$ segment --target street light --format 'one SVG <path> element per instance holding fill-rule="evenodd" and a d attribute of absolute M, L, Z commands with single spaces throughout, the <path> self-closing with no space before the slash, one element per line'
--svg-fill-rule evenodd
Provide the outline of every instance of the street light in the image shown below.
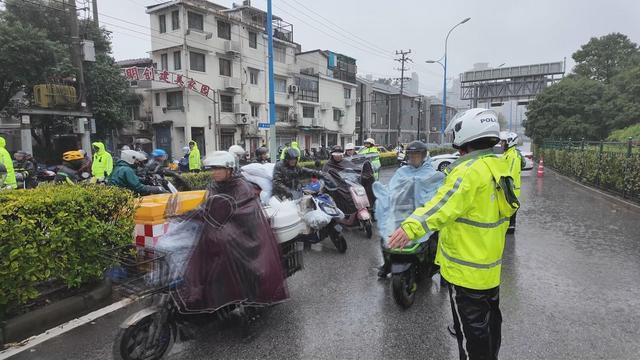
<path fill-rule="evenodd" d="M 447 82 L 447 59 L 448 39 L 452 31 L 457 27 L 469 21 L 472 18 L 468 17 L 458 23 L 449 30 L 445 39 L 445 51 L 443 57 L 439 60 L 428 60 L 425 62 L 430 64 L 435 63 L 440 64 L 443 68 L 444 72 L 443 81 L 443 104 L 441 120 L 441 144 L 445 143 L 444 142 L 444 132 L 446 125 L 446 104 Z M 444 59 L 444 65 L 440 60 Z"/>

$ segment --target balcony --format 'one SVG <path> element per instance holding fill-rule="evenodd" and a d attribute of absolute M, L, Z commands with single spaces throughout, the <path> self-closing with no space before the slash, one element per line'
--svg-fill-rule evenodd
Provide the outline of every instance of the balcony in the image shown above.
<path fill-rule="evenodd" d="M 224 88 L 227 89 L 231 89 L 236 90 L 241 88 L 241 80 L 238 78 L 225 77 L 224 80 Z"/>

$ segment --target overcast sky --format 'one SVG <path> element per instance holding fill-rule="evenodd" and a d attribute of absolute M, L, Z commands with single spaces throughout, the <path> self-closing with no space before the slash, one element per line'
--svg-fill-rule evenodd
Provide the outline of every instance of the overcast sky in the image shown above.
<path fill-rule="evenodd" d="M 307 50 L 319 48 L 338 52 L 356 58 L 360 75 L 372 74 L 376 77 L 388 76 L 399 77 L 399 72 L 394 70 L 400 63 L 393 61 L 395 49 L 411 49 L 412 69 L 420 75 L 420 89 L 423 94 L 434 95 L 441 91 L 442 69 L 438 64 L 424 64 L 425 59 L 439 59 L 444 51 L 444 38 L 451 27 L 466 17 L 471 17 L 470 21 L 454 30 L 449 40 L 448 78 L 470 69 L 476 62 L 487 62 L 494 66 L 505 63 L 504 67 L 547 62 L 562 61 L 566 56 L 568 70 L 572 68 L 571 54 L 592 37 L 614 32 L 625 33 L 635 42 L 640 42 L 640 0 L 538 0 L 534 1 L 514 0 L 457 0 L 441 1 L 419 0 L 273 0 L 274 13 L 294 25 L 294 40 Z M 100 16 L 101 24 L 113 32 L 114 55 L 117 60 L 147 56 L 150 49 L 148 17 L 143 6 L 163 2 L 159 0 L 99 0 L 99 13 L 126 21 Z M 266 10 L 266 0 L 252 0 L 253 6 Z M 230 7 L 232 1 L 220 0 L 215 2 Z"/>

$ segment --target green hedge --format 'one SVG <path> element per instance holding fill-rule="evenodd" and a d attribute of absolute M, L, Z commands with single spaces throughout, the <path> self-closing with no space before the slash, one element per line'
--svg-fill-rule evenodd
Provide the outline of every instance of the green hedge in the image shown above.
<path fill-rule="evenodd" d="M 37 285 L 42 282 L 55 279 L 72 288 L 101 278 L 108 263 L 103 253 L 106 248 L 131 244 L 133 233 L 134 198 L 131 192 L 114 187 L 95 185 L 78 186 L 60 185 L 45 185 L 32 190 L 0 191 L 0 266 L 0 318 L 6 308 L 25 303 L 39 296 Z"/>
<path fill-rule="evenodd" d="M 629 155 L 619 152 L 606 152 L 600 153 L 594 150 L 558 149 L 543 148 L 539 149 L 537 155 L 543 157 L 545 165 L 550 167 L 562 174 L 573 178 L 581 182 L 607 190 L 637 201 L 640 201 L 640 154 Z"/>

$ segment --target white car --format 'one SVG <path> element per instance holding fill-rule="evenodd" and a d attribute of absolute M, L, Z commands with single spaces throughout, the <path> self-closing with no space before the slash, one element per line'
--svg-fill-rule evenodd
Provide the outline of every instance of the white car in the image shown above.
<path fill-rule="evenodd" d="M 431 163 L 434 168 L 439 171 L 444 171 L 445 168 L 452 163 L 457 160 L 460 156 L 459 152 L 456 152 L 452 154 L 444 154 L 438 155 L 431 157 Z"/>

